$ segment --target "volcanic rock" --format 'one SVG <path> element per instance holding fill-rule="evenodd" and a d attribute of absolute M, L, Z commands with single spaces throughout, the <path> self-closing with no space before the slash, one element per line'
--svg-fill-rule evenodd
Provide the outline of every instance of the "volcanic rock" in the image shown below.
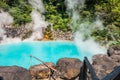
<path fill-rule="evenodd" d="M 0 67 L 0 80 L 32 80 L 31 76 L 28 70 L 24 69 L 25 68 L 15 66 L 11 66 L 11 67 L 6 66 L 4 67 Z"/>
<path fill-rule="evenodd" d="M 92 59 L 93 60 L 92 64 L 95 70 L 97 75 L 99 78 L 100 79 L 104 78 L 104 77 L 113 71 L 117 64 L 112 60 L 113 59 L 107 56 L 108 55 L 99 54 L 98 55 L 94 55 Z"/>
<path fill-rule="evenodd" d="M 118 65 L 116 66 L 120 66 L 120 46 L 111 46 L 108 50 L 107 55 L 108 53 L 108 56 Z"/>
<path fill-rule="evenodd" d="M 28 38 L 32 33 L 31 29 L 28 29 L 24 27 L 20 27 L 12 28 L 5 27 L 5 31 L 6 31 L 5 35 L 8 37 L 13 37 L 11 38 L 19 37 L 23 39 Z"/>
<path fill-rule="evenodd" d="M 44 64 L 34 65 L 34 66 L 30 67 L 30 72 L 33 78 L 33 79 L 37 80 L 36 79 L 47 79 L 52 76 L 53 73 L 52 72 L 50 68 L 52 67 L 53 68 L 56 66 L 53 63 L 44 63 Z M 46 65 L 48 65 L 46 66 Z M 47 66 L 49 66 L 47 67 Z M 49 68 L 48 68 L 49 67 Z"/>
<path fill-rule="evenodd" d="M 120 46 L 111 46 L 108 50 L 107 52 L 108 56 L 116 55 L 120 55 Z"/>
<path fill-rule="evenodd" d="M 71 31 L 66 31 L 66 32 L 59 30 L 55 30 L 51 33 L 55 34 L 53 36 L 54 41 L 55 40 L 73 40 L 73 32 Z"/>
<path fill-rule="evenodd" d="M 63 76 L 64 80 L 75 80 L 76 76 L 77 78 L 80 73 L 80 70 L 83 64 L 82 63 L 79 59 L 71 58 L 61 58 L 57 63 L 57 71 L 58 69 L 59 73 L 60 71 Z"/>

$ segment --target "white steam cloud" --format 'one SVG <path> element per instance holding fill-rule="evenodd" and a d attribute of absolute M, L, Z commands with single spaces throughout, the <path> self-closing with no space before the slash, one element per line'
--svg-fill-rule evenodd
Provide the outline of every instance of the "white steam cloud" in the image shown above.
<path fill-rule="evenodd" d="M 35 40 L 44 38 L 43 37 L 43 32 L 44 30 L 47 26 L 48 25 L 46 21 L 45 22 L 45 17 L 41 14 L 45 12 L 45 7 L 44 9 L 43 1 L 41 0 L 29 0 L 29 2 L 33 7 L 34 8 L 31 14 L 31 15 L 34 25 L 33 24 L 34 28 L 33 26 L 33 32 L 31 38 L 30 36 L 30 40 Z"/>
<path fill-rule="evenodd" d="M 76 7 L 77 9 L 78 5 L 84 5 L 85 0 L 67 0 L 65 1 L 67 8 L 67 10 L 72 10 L 70 9 L 75 10 Z"/>
<path fill-rule="evenodd" d="M 0 27 L 9 26 L 13 23 L 13 18 L 9 13 L 1 11 L 0 14 Z"/>
<path fill-rule="evenodd" d="M 12 24 L 13 22 L 13 18 L 6 12 L 1 11 L 0 14 L 0 37 L 4 37 L 5 35 L 4 36 L 5 31 L 4 30 L 4 26 L 8 26 Z"/>
<path fill-rule="evenodd" d="M 13 18 L 9 13 L 5 12 L 4 13 L 1 9 L 0 16 L 0 39 L 1 37 L 2 41 L 5 41 L 7 38 L 5 34 L 5 32 L 4 27 L 8 27 L 12 25 L 13 21 Z"/>
<path fill-rule="evenodd" d="M 100 18 L 96 18 L 96 21 L 92 23 L 88 21 L 90 20 L 86 19 L 88 18 L 84 19 L 84 23 L 81 19 L 81 16 L 79 12 L 84 6 L 85 0 L 66 0 L 65 2 L 67 7 L 67 11 L 69 16 L 72 17 L 71 27 L 75 32 L 75 39 L 74 39 L 76 44 L 80 50 L 81 52 L 81 49 L 83 53 L 87 52 L 92 54 L 105 53 L 106 53 L 106 49 L 102 47 L 97 43 L 96 43 L 92 37 L 91 36 L 92 31 L 96 29 L 102 29 L 103 27 L 102 22 L 98 19 Z M 89 54 L 84 54 L 84 56 L 86 56 Z"/>
<path fill-rule="evenodd" d="M 43 5 L 43 0 L 29 0 L 29 2 L 33 7 L 35 10 L 39 10 L 42 14 L 43 13 L 45 12 L 44 3 Z"/>

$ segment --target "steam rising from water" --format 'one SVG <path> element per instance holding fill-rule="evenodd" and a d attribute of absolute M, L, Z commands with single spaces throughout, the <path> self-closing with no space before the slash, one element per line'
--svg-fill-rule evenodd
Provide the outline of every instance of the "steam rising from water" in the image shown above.
<path fill-rule="evenodd" d="M 31 14 L 32 19 L 34 23 L 33 32 L 31 37 L 30 38 L 31 40 L 38 39 L 42 39 L 43 38 L 43 34 L 44 28 L 48 27 L 47 26 L 47 23 L 45 22 L 43 17 L 45 17 L 41 15 L 38 11 L 34 10 L 33 10 Z"/>
<path fill-rule="evenodd" d="M 0 14 L 0 39 L 2 39 L 2 42 L 6 42 L 4 43 L 8 42 L 12 42 L 8 40 L 10 40 L 11 39 L 7 38 L 6 34 L 5 36 L 6 30 L 5 32 L 4 27 L 10 27 L 13 23 L 13 18 L 9 13 L 1 11 Z"/>
<path fill-rule="evenodd" d="M 1 11 L 0 14 L 0 27 L 9 26 L 13 23 L 13 18 L 10 14 L 9 16 L 9 13 Z"/>
<path fill-rule="evenodd" d="M 70 17 L 72 17 L 71 27 L 75 32 L 75 39 L 74 39 L 76 43 L 76 44 L 81 51 L 86 52 L 88 52 L 94 54 L 102 53 L 106 53 L 106 49 L 102 47 L 97 43 L 96 43 L 92 37 L 91 36 L 92 31 L 96 29 L 102 29 L 103 27 L 102 22 L 98 19 L 100 18 L 96 18 L 96 21 L 92 23 L 86 18 L 84 19 L 84 23 L 82 19 L 81 21 L 81 16 L 79 12 L 79 11 L 83 9 L 85 0 L 66 0 L 67 11 Z"/>
<path fill-rule="evenodd" d="M 39 10 L 42 14 L 43 13 L 45 12 L 44 3 L 43 5 L 43 0 L 29 0 L 29 2 L 33 7 L 35 10 Z"/>
<path fill-rule="evenodd" d="M 33 26 L 33 32 L 31 38 L 30 36 L 30 40 L 41 39 L 43 38 L 43 32 L 44 30 L 47 26 L 47 22 L 45 22 L 45 17 L 41 14 L 45 12 L 45 7 L 44 9 L 43 1 L 41 0 L 29 0 L 29 2 L 33 7 L 34 8 L 31 14 L 31 15 L 34 25 L 33 24 L 34 28 Z"/>
<path fill-rule="evenodd" d="M 13 23 L 13 18 L 6 12 L 1 11 L 0 16 L 0 36 L 1 38 L 5 38 L 5 37 L 4 33 L 5 35 L 5 31 L 4 28 L 3 30 L 4 26 L 8 26 Z"/>
<path fill-rule="evenodd" d="M 29 3 L 33 6 L 33 10 L 31 14 L 32 21 L 32 26 L 31 23 L 30 23 L 29 27 L 26 23 L 25 27 L 26 26 L 29 28 L 27 29 L 31 28 L 31 25 L 32 27 L 32 36 L 31 34 L 30 38 L 23 40 L 25 41 L 29 41 L 33 40 L 31 41 L 41 39 L 43 38 L 43 32 L 44 30 L 47 26 L 47 22 L 45 22 L 45 17 L 42 15 L 45 11 L 44 4 L 43 6 L 43 1 L 41 0 L 29 0 Z M 12 26 L 13 22 L 13 18 L 12 15 L 11 17 L 9 13 L 1 11 L 0 14 L 0 39 L 1 43 L 7 43 L 16 42 L 20 42 L 21 40 L 21 38 L 19 37 L 11 38 L 13 37 L 8 37 L 5 35 L 6 31 L 5 32 L 4 27 L 8 27 Z"/>

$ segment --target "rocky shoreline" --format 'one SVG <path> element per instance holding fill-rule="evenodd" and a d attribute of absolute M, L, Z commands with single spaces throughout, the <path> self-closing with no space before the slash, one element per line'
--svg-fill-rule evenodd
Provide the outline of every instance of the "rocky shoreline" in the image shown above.
<path fill-rule="evenodd" d="M 5 32 L 4 31 L 4 35 L 0 36 L 0 43 L 5 42 L 7 38 L 12 39 L 10 40 L 14 39 L 13 40 L 16 38 L 17 38 L 21 41 L 28 40 L 32 40 L 30 39 L 33 33 L 32 28 L 28 27 L 30 28 L 24 26 L 22 27 L 14 27 L 16 28 L 10 27 L 5 27 L 3 28 Z M 68 40 L 73 41 L 73 32 L 71 31 L 66 31 L 66 32 L 59 30 L 55 30 L 51 31 L 46 29 L 44 30 L 43 28 L 43 35 L 44 33 L 43 38 L 40 39 L 38 38 L 33 39 L 36 41 L 37 39 L 37 41 L 41 41 L 56 40 Z"/>
<path fill-rule="evenodd" d="M 29 70 L 27 70 L 23 68 L 17 66 L 13 66 L 9 67 L 8 66 L 2 67 L 0 67 L 0 80 L 17 80 L 15 79 L 20 80 L 79 80 L 79 76 L 81 71 L 80 71 L 83 65 L 83 62 L 81 60 L 74 58 L 62 58 L 60 59 L 59 59 L 56 65 L 51 62 L 49 63 L 40 64 L 36 65 L 30 67 Z M 120 46 L 111 46 L 108 50 L 107 54 L 98 54 L 93 56 L 92 59 L 91 65 L 92 65 L 96 73 L 99 78 L 100 79 L 101 79 L 110 73 L 118 66 L 120 66 Z M 89 78 L 91 77 L 90 76 L 89 71 L 87 75 L 89 76 Z M 90 79 L 88 79 L 90 80 L 92 79 Z"/>

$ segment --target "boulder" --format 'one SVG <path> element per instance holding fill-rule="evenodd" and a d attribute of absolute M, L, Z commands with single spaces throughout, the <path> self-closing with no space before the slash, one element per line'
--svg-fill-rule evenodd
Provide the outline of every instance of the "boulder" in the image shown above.
<path fill-rule="evenodd" d="M 115 66 L 120 66 L 120 55 L 113 55 L 109 57 L 118 65 Z"/>
<path fill-rule="evenodd" d="M 108 56 L 117 55 L 119 55 L 120 57 L 120 46 L 113 46 L 109 47 L 109 48 L 107 52 Z"/>
<path fill-rule="evenodd" d="M 73 58 L 61 58 L 57 63 L 57 68 L 56 66 L 57 70 L 63 75 L 62 79 L 63 78 L 66 80 L 74 80 L 77 76 L 78 78 L 79 73 L 80 75 L 80 70 L 83 64 L 82 63 L 79 59 Z"/>
<path fill-rule="evenodd" d="M 117 64 L 111 59 L 113 58 L 111 58 L 106 55 L 102 54 L 97 54 L 99 55 L 94 55 L 92 59 L 93 63 L 92 61 L 92 64 L 95 70 L 97 75 L 99 78 L 100 79 L 104 78 L 104 77 L 113 71 Z"/>
<path fill-rule="evenodd" d="M 28 70 L 21 67 L 15 66 L 5 66 L 3 67 L 4 66 L 0 67 L 0 80 L 32 80 L 31 76 Z"/>
<path fill-rule="evenodd" d="M 53 73 L 51 72 L 50 68 L 47 68 L 50 67 L 55 68 L 55 65 L 52 63 L 45 63 L 43 64 L 35 65 L 31 67 L 30 68 L 30 72 L 34 80 L 35 79 L 47 79 L 51 76 L 52 76 Z M 46 65 L 48 66 L 48 67 L 44 66 Z M 45 65 L 44 65 L 44 64 L 45 64 Z"/>
<path fill-rule="evenodd" d="M 120 46 L 112 46 L 108 49 L 107 53 L 110 58 L 118 65 L 116 66 L 120 66 Z"/>

